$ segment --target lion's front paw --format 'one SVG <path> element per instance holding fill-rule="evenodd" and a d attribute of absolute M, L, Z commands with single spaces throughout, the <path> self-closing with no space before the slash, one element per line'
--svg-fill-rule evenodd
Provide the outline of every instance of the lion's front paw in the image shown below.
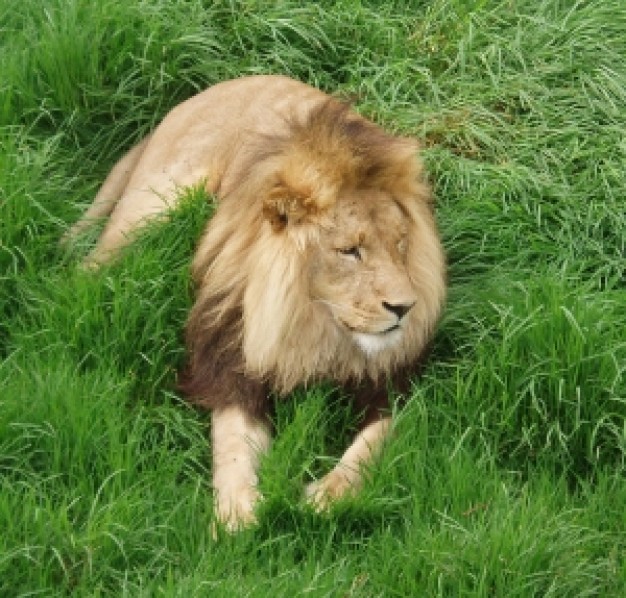
<path fill-rule="evenodd" d="M 262 497 L 259 491 L 253 486 L 246 486 L 226 493 L 222 492 L 217 494 L 215 505 L 215 512 L 217 521 L 227 532 L 232 533 L 254 525 L 257 521 L 254 511 L 256 506 Z"/>
<path fill-rule="evenodd" d="M 335 468 L 324 477 L 307 485 L 305 489 L 305 495 L 308 502 L 318 511 L 328 510 L 333 502 L 343 497 L 354 495 L 358 489 L 359 485 L 359 480 L 353 476 L 346 475 L 348 472 Z"/>

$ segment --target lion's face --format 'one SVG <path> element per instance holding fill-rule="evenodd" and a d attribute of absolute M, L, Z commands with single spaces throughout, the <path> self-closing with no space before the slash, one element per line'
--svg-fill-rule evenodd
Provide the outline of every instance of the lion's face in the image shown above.
<path fill-rule="evenodd" d="M 397 202 L 386 192 L 371 190 L 358 190 L 342 196 L 321 224 L 317 238 L 311 247 L 309 265 L 309 287 L 311 299 L 324 305 L 340 330 L 351 337 L 362 350 L 371 354 L 392 346 L 401 339 L 407 315 L 419 297 L 407 273 L 408 231 L 407 216 Z"/>

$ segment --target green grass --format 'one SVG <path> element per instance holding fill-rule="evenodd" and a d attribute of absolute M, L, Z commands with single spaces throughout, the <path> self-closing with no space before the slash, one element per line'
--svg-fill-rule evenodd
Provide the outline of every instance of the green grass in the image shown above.
<path fill-rule="evenodd" d="M 0 0 L 0 596 L 11 596 L 626 596 L 626 7 L 620 0 L 544 1 L 248 2 L 65 0 Z M 450 297 L 429 364 L 397 421 L 395 435 L 361 495 L 321 517 L 300 504 L 301 484 L 328 468 L 350 437 L 353 421 L 328 386 L 300 392 L 277 409 L 277 442 L 262 466 L 263 503 L 258 529 L 213 541 L 207 417 L 189 408 L 174 392 L 175 371 L 184 358 L 182 329 L 191 300 L 188 259 L 211 208 L 202 193 L 194 190 L 170 223 L 152 229 L 122 262 L 93 275 L 75 268 L 90 239 L 69 253 L 59 250 L 58 238 L 92 197 L 115 160 L 179 101 L 220 80 L 255 73 L 283 73 L 354 98 L 358 109 L 390 129 L 420 138 L 437 199 L 437 213 L 449 260 Z"/>

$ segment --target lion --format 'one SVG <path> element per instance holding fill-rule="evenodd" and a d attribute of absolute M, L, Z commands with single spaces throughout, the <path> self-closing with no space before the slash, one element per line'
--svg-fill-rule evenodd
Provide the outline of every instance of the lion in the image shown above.
<path fill-rule="evenodd" d="M 207 224 L 191 265 L 197 294 L 186 325 L 188 364 L 180 376 L 180 388 L 190 402 L 211 410 L 215 519 L 228 530 L 236 530 L 256 522 L 259 456 L 269 450 L 271 396 L 286 397 L 296 388 L 329 380 L 352 396 L 361 418 L 360 431 L 330 473 L 308 485 L 304 494 L 316 509 L 324 509 L 341 497 L 352 495 L 362 486 L 365 469 L 379 452 L 391 428 L 389 392 L 408 392 L 410 375 L 419 364 L 432 337 L 445 299 L 445 260 L 434 217 L 430 189 L 425 179 L 416 141 L 387 133 L 340 101 L 306 84 L 281 76 L 253 76 L 220 83 L 176 106 L 151 134 L 130 150 L 110 172 L 91 206 L 66 235 L 71 239 L 96 219 L 106 218 L 105 228 L 84 264 L 96 268 L 116 255 L 147 221 L 166 214 L 179 201 L 181 188 L 201 184 L 217 199 L 217 209 Z"/>

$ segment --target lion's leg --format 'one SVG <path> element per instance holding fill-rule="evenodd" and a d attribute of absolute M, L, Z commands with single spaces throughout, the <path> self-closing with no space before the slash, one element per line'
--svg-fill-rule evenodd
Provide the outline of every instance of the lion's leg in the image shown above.
<path fill-rule="evenodd" d="M 361 414 L 360 430 L 353 442 L 345 452 L 335 467 L 324 477 L 308 485 L 305 491 L 308 500 L 319 510 L 328 508 L 333 501 L 347 495 L 356 493 L 362 486 L 364 471 L 375 459 L 379 453 L 391 429 L 390 409 L 387 388 L 383 386 L 376 386 L 365 383 L 348 389 L 354 396 L 355 409 Z"/>
<path fill-rule="evenodd" d="M 306 489 L 306 494 L 311 503 L 319 510 L 327 509 L 332 502 L 346 495 L 356 493 L 361 487 L 363 480 L 363 470 L 378 454 L 390 431 L 391 417 L 383 417 L 365 426 L 357 435 L 354 441 L 341 458 L 337 465 L 324 477 L 308 485 Z"/>
<path fill-rule="evenodd" d="M 213 481 L 215 496 L 215 510 L 218 521 L 225 526 L 228 531 L 234 531 L 256 522 L 254 508 L 261 496 L 257 488 L 258 479 L 257 474 L 260 454 L 267 452 L 270 444 L 270 432 L 266 422 L 252 415 L 238 405 L 231 405 L 225 407 L 214 409 L 212 415 Z"/>
<path fill-rule="evenodd" d="M 159 219 L 166 219 L 169 213 L 180 201 L 183 196 L 182 190 L 197 184 L 202 180 L 201 173 L 183 168 L 169 168 L 164 172 L 154 172 L 155 165 L 151 164 L 145 165 L 143 163 L 138 166 L 152 169 L 134 176 L 129 181 L 122 197 L 115 203 L 105 227 L 95 247 L 85 260 L 85 266 L 92 267 L 108 262 L 124 247 L 129 244 L 146 225 Z M 213 188 L 207 185 L 208 191 Z"/>
<path fill-rule="evenodd" d="M 138 143 L 117 162 L 104 181 L 92 203 L 81 217 L 62 237 L 61 243 L 66 243 L 74 239 L 96 222 L 110 215 L 122 196 L 130 178 L 150 138 L 149 136 Z"/>
<path fill-rule="evenodd" d="M 103 231 L 94 248 L 85 259 L 84 263 L 86 267 L 95 267 L 108 262 L 118 254 L 120 250 L 132 242 L 145 225 L 160 217 L 164 217 L 175 205 L 177 201 L 176 193 L 177 187 L 169 181 L 160 186 L 159 190 L 138 188 L 128 189 L 116 205 Z"/>

